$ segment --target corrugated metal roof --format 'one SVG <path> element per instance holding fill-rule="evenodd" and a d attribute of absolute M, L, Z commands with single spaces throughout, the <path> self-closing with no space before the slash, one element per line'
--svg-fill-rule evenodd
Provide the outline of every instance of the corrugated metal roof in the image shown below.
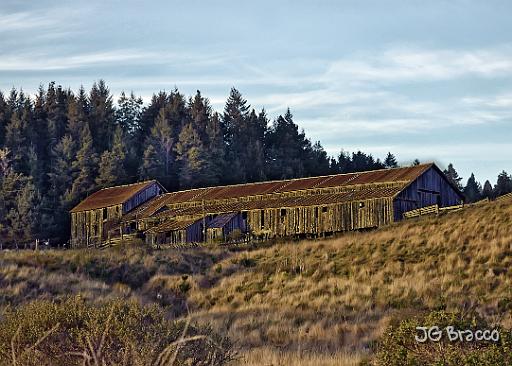
<path fill-rule="evenodd" d="M 147 231 L 150 232 L 159 233 L 173 231 L 178 230 L 182 230 L 186 229 L 198 221 L 200 221 L 196 219 L 192 220 L 172 220 L 166 221 L 161 224 L 151 228 Z"/>
<path fill-rule="evenodd" d="M 100 190 L 90 195 L 71 210 L 71 212 L 78 212 L 113 206 L 124 203 L 137 193 L 142 190 L 155 183 L 155 179 L 150 181 L 140 182 L 136 183 L 106 188 Z"/>
<path fill-rule="evenodd" d="M 213 219 L 208 225 L 209 228 L 222 228 L 231 220 L 239 214 L 236 212 L 231 212 L 233 213 L 221 214 Z"/>
<path fill-rule="evenodd" d="M 188 202 L 207 202 L 213 200 L 235 198 L 268 194 L 290 192 L 317 188 L 342 187 L 349 187 L 353 185 L 396 183 L 408 184 L 435 164 L 430 163 L 409 167 L 379 170 L 317 177 L 303 178 L 275 181 L 193 189 L 184 191 L 172 192 L 155 198 L 141 206 L 126 217 L 127 220 L 152 216 L 167 205 Z"/>
<path fill-rule="evenodd" d="M 189 207 L 169 209 L 158 213 L 156 217 L 196 216 L 206 214 L 230 213 L 234 212 L 275 208 L 290 208 L 302 206 L 309 206 L 326 205 L 354 201 L 361 201 L 367 199 L 384 198 L 393 196 L 402 190 L 402 186 L 397 187 L 370 187 L 360 190 L 351 190 L 335 193 L 318 194 L 290 197 L 273 198 L 249 201 L 233 202 L 223 204 L 205 203 L 205 205 Z"/>

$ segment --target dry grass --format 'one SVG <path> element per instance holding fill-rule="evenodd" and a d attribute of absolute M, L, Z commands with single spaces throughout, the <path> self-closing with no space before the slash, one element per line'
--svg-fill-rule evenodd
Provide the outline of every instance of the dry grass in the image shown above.
<path fill-rule="evenodd" d="M 294 353 L 276 350 L 270 347 L 261 347 L 248 352 L 237 362 L 241 365 L 248 366 L 287 366 L 291 365 L 298 366 L 354 366 L 359 365 L 362 360 L 360 356 L 352 354 L 336 353 L 332 354 L 310 353 L 308 354 Z"/>
<path fill-rule="evenodd" d="M 376 343 L 390 320 L 434 309 L 456 310 L 474 308 L 510 327 L 512 303 L 512 206 L 510 201 L 488 203 L 440 216 L 416 219 L 365 233 L 350 233 L 335 239 L 283 244 L 242 252 L 225 252 L 209 249 L 177 252 L 129 249 L 94 252 L 3 253 L 0 257 L 0 294 L 3 304 L 22 302 L 29 298 L 57 296 L 63 293 L 85 292 L 92 298 L 116 296 L 158 303 L 177 317 L 182 316 L 187 305 L 197 321 L 211 324 L 220 334 L 227 334 L 245 352 L 240 364 L 305 365 L 355 364 L 373 353 Z"/>

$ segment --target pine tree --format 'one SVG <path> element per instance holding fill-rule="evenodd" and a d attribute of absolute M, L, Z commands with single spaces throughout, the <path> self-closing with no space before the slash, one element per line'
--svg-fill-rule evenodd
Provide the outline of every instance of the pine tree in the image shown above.
<path fill-rule="evenodd" d="M 139 169 L 139 177 L 144 180 L 150 179 L 154 179 L 161 174 L 161 165 L 159 157 L 154 146 L 149 144 L 144 153 L 142 166 Z"/>
<path fill-rule="evenodd" d="M 141 112 L 138 129 L 135 133 L 134 140 L 134 145 L 140 148 L 137 153 L 137 156 L 143 156 L 145 148 L 145 143 L 150 134 L 152 128 L 159 114 L 161 109 L 165 107 L 169 101 L 169 96 L 163 91 L 161 91 L 157 94 L 153 94 L 152 98 L 148 106 L 144 107 Z"/>
<path fill-rule="evenodd" d="M 216 185 L 223 182 L 223 175 L 225 167 L 225 148 L 222 129 L 219 115 L 215 112 L 208 122 L 206 130 L 207 138 L 207 153 L 206 160 L 208 176 L 206 184 L 209 185 Z"/>
<path fill-rule="evenodd" d="M 98 175 L 96 179 L 96 184 L 101 188 L 117 185 L 126 181 L 126 174 L 124 166 L 125 158 L 126 156 L 123 144 L 123 131 L 119 125 L 115 130 L 112 150 L 105 151 L 101 156 L 99 164 Z"/>
<path fill-rule="evenodd" d="M 20 105 L 20 99 L 17 90 L 13 87 L 11 90 L 7 99 L 7 109 L 9 112 L 8 121 L 12 116 L 12 114 L 17 113 L 19 116 L 21 110 Z"/>
<path fill-rule="evenodd" d="M 40 199 L 39 194 L 35 186 L 32 182 L 30 178 L 26 178 L 22 176 L 20 178 L 20 185 L 14 201 L 14 205 L 9 211 L 7 215 L 7 221 L 9 224 L 8 231 L 16 247 L 17 247 L 22 243 L 26 245 L 28 241 L 32 241 L 35 233 L 39 231 L 39 205 Z"/>
<path fill-rule="evenodd" d="M 26 162 L 27 155 L 27 136 L 26 125 L 21 117 L 17 113 L 13 113 L 11 119 L 6 129 L 5 147 L 7 147 L 11 152 L 12 168 L 19 173 L 26 172 L 27 168 Z"/>
<path fill-rule="evenodd" d="M 299 132 L 298 126 L 294 122 L 292 112 L 288 109 L 284 117 L 280 116 L 275 120 L 270 130 L 267 134 L 268 160 L 268 171 L 267 176 L 271 179 L 284 179 L 302 177 L 305 175 L 303 160 L 307 143 L 304 132 Z"/>
<path fill-rule="evenodd" d="M 72 200 L 77 202 L 78 200 L 91 193 L 96 188 L 94 178 L 97 173 L 97 156 L 94 150 L 91 132 L 87 124 L 82 131 L 80 142 L 80 148 L 77 153 L 76 159 L 73 163 L 73 169 L 76 173 L 73 182 L 71 192 Z"/>
<path fill-rule="evenodd" d="M 146 148 L 140 172 L 141 178 L 148 178 L 157 179 L 167 188 L 173 187 L 174 172 L 171 171 L 174 160 L 174 156 L 173 152 L 175 140 L 173 137 L 173 130 L 169 122 L 169 117 L 166 108 L 162 108 L 157 118 L 149 136 L 146 141 Z M 157 173 L 152 176 L 148 176 L 148 172 Z"/>
<path fill-rule="evenodd" d="M 251 138 L 252 131 L 248 122 L 249 118 L 249 106 L 238 90 L 232 88 L 224 109 L 222 124 L 226 146 L 226 159 L 230 162 L 230 166 L 225 173 L 226 179 L 231 183 L 242 183 L 248 181 L 247 172 L 248 145 Z M 251 147 L 254 147 L 254 142 Z"/>
<path fill-rule="evenodd" d="M 50 82 L 46 95 L 46 109 L 48 134 L 50 142 L 49 149 L 52 149 L 64 135 L 67 124 L 67 100 L 70 93 L 65 92 L 60 85 L 56 87 L 54 82 Z"/>
<path fill-rule="evenodd" d="M 0 151 L 0 177 L 7 175 L 10 169 L 10 152 L 8 148 L 1 148 Z"/>
<path fill-rule="evenodd" d="M 48 198 L 50 198 L 50 206 L 60 209 L 61 200 L 65 192 L 72 189 L 74 170 L 74 162 L 76 158 L 77 149 L 77 145 L 72 136 L 68 134 L 63 137 L 60 142 L 56 145 L 52 151 L 52 158 L 54 162 L 48 175 L 51 183 L 51 188 L 48 193 Z"/>
<path fill-rule="evenodd" d="M 461 182 L 462 178 L 460 177 L 459 176 L 452 163 L 450 163 L 447 168 L 447 169 L 443 171 L 449 181 L 453 184 L 460 190 L 462 190 L 462 186 L 460 182 Z"/>
<path fill-rule="evenodd" d="M 89 116 L 89 127 L 91 132 L 95 139 L 94 142 L 94 146 L 95 150 L 100 152 L 109 149 L 111 146 L 115 125 L 115 111 L 111 94 L 103 79 L 93 84 L 93 85 L 89 95 L 89 107 L 90 111 Z"/>
<path fill-rule="evenodd" d="M 245 124 L 245 120 L 248 115 L 250 107 L 237 89 L 232 88 L 224 109 L 224 112 L 222 120 L 222 125 L 225 137 L 225 141 L 227 142 L 228 146 L 232 144 L 234 135 L 239 133 L 243 128 Z"/>
<path fill-rule="evenodd" d="M 9 120 L 8 115 L 8 106 L 5 100 L 3 93 L 0 90 L 0 147 L 3 146 L 5 137 L 5 129 L 7 124 Z"/>
<path fill-rule="evenodd" d="M 497 182 L 494 189 L 494 197 L 498 197 L 502 195 L 507 194 L 512 192 L 512 178 L 506 171 L 502 171 L 498 176 Z"/>
<path fill-rule="evenodd" d="M 134 136 L 140 128 L 139 122 L 141 117 L 142 107 L 143 102 L 141 98 L 134 95 L 133 91 L 131 92 L 129 97 L 127 97 L 124 91 L 122 91 L 117 103 L 119 108 L 116 111 L 116 123 L 121 127 L 124 134 L 130 136 Z"/>
<path fill-rule="evenodd" d="M 190 114 L 188 109 L 186 105 L 186 100 L 184 95 L 180 93 L 177 89 L 174 89 L 169 96 L 169 101 L 166 107 L 169 123 L 171 127 L 172 131 L 172 135 L 175 141 L 176 141 L 180 132 L 184 126 L 190 122 Z"/>
<path fill-rule="evenodd" d="M 238 164 L 243 172 L 240 175 L 244 181 L 252 182 L 265 180 L 265 136 L 267 129 L 267 120 L 264 109 L 258 116 L 253 108 L 245 121 L 245 126 L 233 136 L 233 146 L 235 154 L 239 161 Z"/>
<path fill-rule="evenodd" d="M 87 98 L 85 94 L 85 90 L 81 87 L 78 98 L 74 96 L 70 96 L 68 103 L 67 117 L 68 121 L 66 131 L 75 141 L 79 140 L 83 129 L 88 122 L 89 117 L 87 111 L 88 108 L 87 103 Z"/>
<path fill-rule="evenodd" d="M 28 138 L 33 149 L 33 152 L 29 151 L 31 161 L 30 168 L 32 172 L 30 174 L 33 178 L 34 183 L 41 196 L 45 195 L 49 186 L 47 172 L 49 171 L 50 151 L 48 147 L 51 144 L 48 132 L 47 124 L 46 97 L 45 91 L 42 85 L 41 85 L 36 96 L 34 104 L 33 116 L 31 124 L 28 128 Z M 37 164 L 34 166 L 35 158 L 37 159 Z"/>
<path fill-rule="evenodd" d="M 193 99 L 190 97 L 188 108 L 190 112 L 190 116 L 194 129 L 199 135 L 202 141 L 207 141 L 207 128 L 209 121 L 211 117 L 211 107 L 207 98 L 203 98 L 199 90 L 197 90 L 196 94 Z"/>
<path fill-rule="evenodd" d="M 338 163 L 338 162 L 334 157 L 330 157 L 329 160 L 329 174 L 338 174 L 340 173 L 340 169 Z"/>
<path fill-rule="evenodd" d="M 480 184 L 476 180 L 474 175 L 473 172 L 468 180 L 466 185 L 463 190 L 463 193 L 466 199 L 466 202 L 470 203 L 475 202 L 481 199 L 482 192 L 482 188 Z"/>
<path fill-rule="evenodd" d="M 417 166 L 421 164 L 420 160 L 418 159 L 414 159 L 413 164 L 412 162 L 412 166 Z"/>
<path fill-rule="evenodd" d="M 398 164 L 395 156 L 389 152 L 388 153 L 385 160 L 384 161 L 384 166 L 387 168 L 394 168 L 398 167 Z"/>
<path fill-rule="evenodd" d="M 489 180 L 485 180 L 487 181 L 485 182 L 482 190 L 482 198 L 492 199 L 493 197 L 493 188 Z"/>
<path fill-rule="evenodd" d="M 348 152 L 341 150 L 339 156 L 338 154 L 338 159 L 337 163 L 338 167 L 340 173 L 347 173 L 354 172 L 354 167 L 353 169 L 352 161 Z"/>
<path fill-rule="evenodd" d="M 0 149 L 0 242 L 2 246 L 4 242 L 11 243 L 17 247 L 21 243 L 25 243 L 31 240 L 38 227 L 39 221 L 39 195 L 30 178 L 14 171 L 10 165 L 10 153 L 8 149 Z"/>
<path fill-rule="evenodd" d="M 208 165 L 206 161 L 206 151 L 201 141 L 199 134 L 194 128 L 192 122 L 183 128 L 180 134 L 176 147 L 177 160 L 179 164 L 179 183 L 181 188 L 189 188 L 202 186 L 208 183 L 209 178 L 207 169 Z"/>
<path fill-rule="evenodd" d="M 326 152 L 318 140 L 312 147 L 308 140 L 305 152 L 305 160 L 304 164 L 305 166 L 306 176 L 317 176 L 326 175 L 330 173 L 330 162 L 328 156 Z"/>

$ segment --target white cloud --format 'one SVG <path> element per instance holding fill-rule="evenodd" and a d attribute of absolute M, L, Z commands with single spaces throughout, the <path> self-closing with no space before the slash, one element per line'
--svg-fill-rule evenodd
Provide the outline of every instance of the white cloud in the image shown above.
<path fill-rule="evenodd" d="M 66 56 L 55 56 L 44 53 L 33 52 L 29 53 L 13 55 L 5 55 L 0 60 L 0 71 L 38 71 L 59 70 L 74 69 L 86 67 L 108 65 L 126 66 L 127 65 L 144 65 L 148 66 L 158 64 L 164 64 L 168 66 L 174 63 L 192 65 L 200 65 L 205 66 L 223 63 L 224 59 L 219 55 L 209 58 L 205 58 L 199 55 L 180 53 L 161 52 L 133 49 L 116 49 L 114 50 L 84 53 Z M 162 81 L 155 81 L 156 84 Z"/>
<path fill-rule="evenodd" d="M 38 15 L 34 13 L 28 12 L 17 12 L 19 13 L 4 14 L 0 14 L 0 32 L 28 29 L 36 28 L 44 26 L 48 26 L 54 24 L 54 20 L 49 17 L 42 15 Z"/>
<path fill-rule="evenodd" d="M 382 82 L 424 81 L 452 79 L 468 75 L 475 75 L 483 77 L 489 77 L 506 74 L 512 74 L 512 47 L 506 45 L 492 49 L 462 50 L 434 50 L 398 47 L 392 48 L 379 53 L 355 55 L 357 59 L 341 59 L 332 63 L 324 76 L 326 80 L 350 81 L 355 83 Z"/>

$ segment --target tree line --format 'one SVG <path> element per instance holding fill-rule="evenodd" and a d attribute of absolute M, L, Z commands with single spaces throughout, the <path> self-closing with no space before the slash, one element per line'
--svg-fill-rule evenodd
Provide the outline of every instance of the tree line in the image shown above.
<path fill-rule="evenodd" d="M 209 101 L 199 92 L 188 98 L 177 90 L 156 92 L 147 105 L 133 93 L 122 93 L 116 102 L 105 82 L 101 79 L 87 91 L 82 87 L 75 93 L 52 82 L 46 87 L 41 86 L 34 97 L 26 96 L 22 90 L 13 89 L 6 95 L 0 92 L 0 243 L 23 243 L 37 238 L 53 238 L 57 241 L 65 241 L 69 233 L 69 210 L 89 194 L 101 188 L 149 179 L 157 179 L 169 190 L 173 190 L 218 185 L 303 177 L 397 167 L 397 159 L 389 152 L 383 161 L 361 151 L 350 153 L 342 151 L 337 157 L 330 157 L 318 141 L 313 143 L 297 125 L 290 110 L 271 121 L 264 109 L 258 111 L 251 107 L 238 90 L 232 88 L 222 113 L 214 111 Z M 492 188 L 492 195 L 501 194 L 502 188 Z M 486 184 L 479 194 L 484 196 Z"/>
<path fill-rule="evenodd" d="M 498 197 L 512 192 L 512 175 L 510 175 L 504 170 L 499 174 L 495 185 L 493 186 L 489 180 L 485 181 L 484 185 L 477 181 L 473 173 L 469 177 L 465 186 L 462 183 L 463 178 L 459 176 L 459 175 L 451 163 L 450 163 L 444 173 L 448 178 L 458 189 L 462 191 L 465 197 L 465 201 L 469 203 L 476 202 L 483 199 L 494 199 Z"/>

